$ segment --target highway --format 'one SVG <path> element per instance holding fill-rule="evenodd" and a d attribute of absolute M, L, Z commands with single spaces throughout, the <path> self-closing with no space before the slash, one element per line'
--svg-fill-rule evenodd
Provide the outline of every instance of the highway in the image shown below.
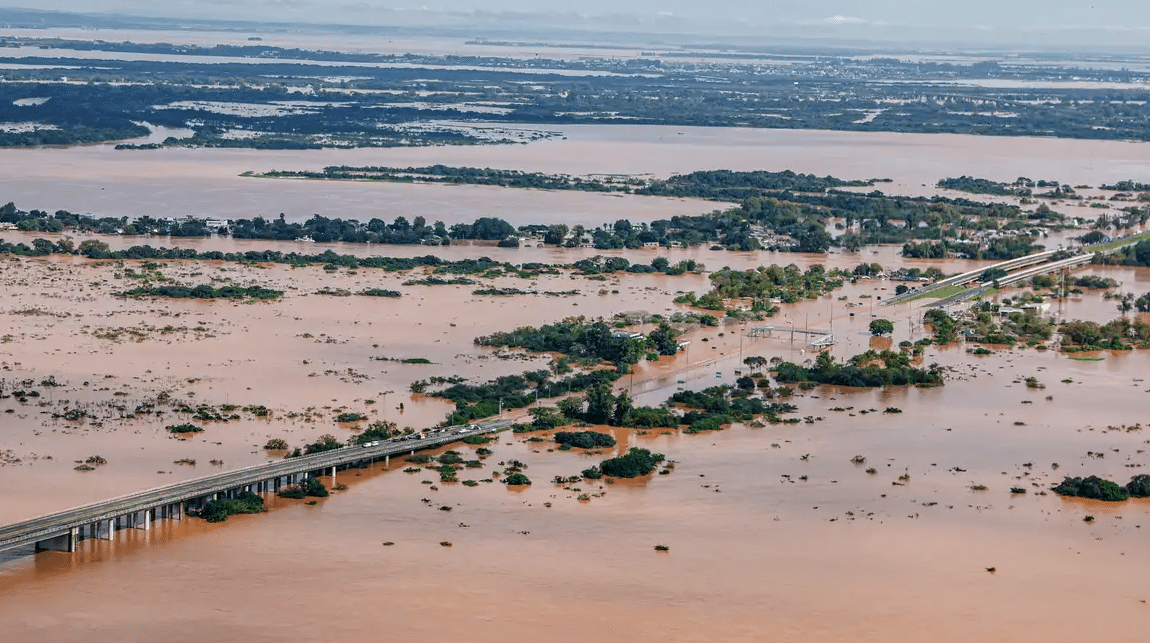
<path fill-rule="evenodd" d="M 997 280 L 1001 286 L 1010 285 L 1038 274 L 1043 274 L 1064 268 L 1081 266 L 1089 263 L 1096 253 L 1106 254 L 1150 238 L 1150 231 L 1126 236 L 1119 240 L 1084 247 L 1079 250 L 1080 254 L 1068 259 L 1045 263 L 1057 253 L 1066 250 L 1049 250 L 997 263 L 946 278 L 918 289 L 894 296 L 884 302 L 885 306 L 897 305 L 913 299 L 920 298 L 933 291 L 950 286 L 961 285 L 974 282 L 988 270 L 1002 269 L 1008 271 L 1036 264 L 1041 264 L 1023 271 L 1012 273 Z M 927 305 L 927 307 L 937 307 L 959 302 L 981 294 L 990 286 L 992 282 L 985 282 L 967 291 L 947 298 L 942 302 Z"/>
<path fill-rule="evenodd" d="M 401 438 L 384 441 L 369 447 L 350 446 L 312 455 L 260 464 L 164 486 L 38 517 L 0 528 L 0 550 L 29 545 L 70 534 L 73 530 L 163 507 L 210 497 L 214 494 L 238 490 L 286 477 L 317 472 L 370 460 L 405 454 L 457 442 L 470 435 L 488 433 L 513 424 L 513 420 L 505 419 L 476 424 L 475 428 L 457 427 L 425 432 L 425 437 L 414 439 Z"/>

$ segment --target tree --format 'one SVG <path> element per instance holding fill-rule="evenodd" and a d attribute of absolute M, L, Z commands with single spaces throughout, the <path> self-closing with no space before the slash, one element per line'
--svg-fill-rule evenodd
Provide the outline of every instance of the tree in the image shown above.
<path fill-rule="evenodd" d="M 611 420 L 613 415 L 614 397 L 611 393 L 611 387 L 609 382 L 604 381 L 598 383 L 589 389 L 586 394 L 587 409 L 584 415 L 586 421 L 596 424 L 606 424 Z"/>
<path fill-rule="evenodd" d="M 1134 302 L 1134 305 L 1139 312 L 1150 312 L 1150 293 L 1140 295 Z"/>
<path fill-rule="evenodd" d="M 748 356 L 742 362 L 749 368 L 758 370 L 764 368 L 768 363 L 767 358 L 760 356 Z"/>
<path fill-rule="evenodd" d="M 616 426 L 625 426 L 629 417 L 634 409 L 634 405 L 632 400 L 626 391 L 623 391 L 616 399 L 611 423 Z"/>
<path fill-rule="evenodd" d="M 1133 293 L 1127 293 L 1122 296 L 1117 306 L 1118 311 L 1123 315 L 1125 315 L 1133 310 L 1135 303 L 1135 297 Z"/>
<path fill-rule="evenodd" d="M 869 326 L 870 331 L 873 336 L 882 336 L 889 335 L 894 332 L 894 323 L 886 319 L 874 319 Z"/>
<path fill-rule="evenodd" d="M 583 401 L 577 397 L 569 397 L 560 400 L 557 404 L 559 411 L 567 418 L 574 420 L 583 418 Z"/>
<path fill-rule="evenodd" d="M 674 355 L 678 353 L 679 348 L 677 338 L 678 333 L 666 322 L 662 322 L 659 326 L 648 335 L 648 343 L 651 348 L 657 351 L 662 355 Z"/>
<path fill-rule="evenodd" d="M 568 226 L 561 224 L 549 226 L 544 236 L 543 241 L 545 244 L 554 245 L 561 245 L 564 241 L 569 231 Z"/>
<path fill-rule="evenodd" d="M 79 253 L 90 258 L 94 258 L 101 254 L 109 252 L 109 245 L 105 242 L 92 239 L 88 239 L 81 242 L 79 246 Z"/>

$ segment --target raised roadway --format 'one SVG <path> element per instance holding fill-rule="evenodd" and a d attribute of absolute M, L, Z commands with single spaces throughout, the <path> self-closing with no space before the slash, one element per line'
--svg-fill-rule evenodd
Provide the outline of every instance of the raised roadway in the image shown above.
<path fill-rule="evenodd" d="M 265 483 L 302 474 L 308 474 L 449 444 L 471 435 L 487 433 L 514 424 L 513 420 L 503 419 L 462 427 L 453 427 L 424 433 L 424 437 L 413 439 L 401 438 L 381 441 L 374 446 L 349 446 L 316 454 L 255 465 L 160 487 L 50 514 L 0 527 L 0 551 L 72 536 L 71 551 L 75 549 L 75 530 L 172 505 L 181 505 L 175 515 L 183 515 L 181 502 L 209 500 L 214 494 L 238 491 L 251 487 L 270 488 Z"/>

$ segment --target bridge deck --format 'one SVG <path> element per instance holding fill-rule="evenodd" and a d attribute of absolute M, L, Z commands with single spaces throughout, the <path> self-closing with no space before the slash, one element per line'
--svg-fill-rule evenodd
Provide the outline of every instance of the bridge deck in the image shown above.
<path fill-rule="evenodd" d="M 162 506 L 189 501 L 291 475 L 303 474 L 450 444 L 470 435 L 486 433 L 511 424 L 510 419 L 486 423 L 473 430 L 458 426 L 415 440 L 386 441 L 374 447 L 346 447 L 313 455 L 256 465 L 165 486 L 38 517 L 0 528 L 0 550 L 27 545 L 68 533 L 72 529 L 118 518 Z"/>

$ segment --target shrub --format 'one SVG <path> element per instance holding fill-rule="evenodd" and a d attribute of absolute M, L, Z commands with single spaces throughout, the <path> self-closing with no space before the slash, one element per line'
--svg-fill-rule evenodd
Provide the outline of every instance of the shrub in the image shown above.
<path fill-rule="evenodd" d="M 164 428 L 168 431 L 177 434 L 183 434 L 203 432 L 204 428 L 189 424 L 180 424 L 178 425 L 170 425 Z"/>
<path fill-rule="evenodd" d="M 531 483 L 530 479 L 525 475 L 521 473 L 514 473 L 504 478 L 504 483 L 510 486 L 517 486 L 530 485 Z"/>
<path fill-rule="evenodd" d="M 335 417 L 336 422 L 345 423 L 362 421 L 368 419 L 367 416 L 354 412 L 344 412 Z"/>
<path fill-rule="evenodd" d="M 626 455 L 603 461 L 600 465 L 600 471 L 606 476 L 624 478 L 633 478 L 649 474 L 664 457 L 660 454 L 652 454 L 649 450 L 638 448 L 631 448 Z"/>
<path fill-rule="evenodd" d="M 1126 487 L 1126 492 L 1132 497 L 1141 498 L 1150 497 L 1150 475 L 1145 474 L 1141 474 L 1133 477 Z"/>
<path fill-rule="evenodd" d="M 486 444 L 495 440 L 495 438 L 479 435 L 468 435 L 463 438 L 463 442 L 470 445 L 479 445 Z"/>
<path fill-rule="evenodd" d="M 197 514 L 208 522 L 222 522 L 231 514 L 252 514 L 266 511 L 262 497 L 251 492 L 243 492 L 234 498 L 212 500 Z"/>
<path fill-rule="evenodd" d="M 1126 490 L 1114 482 L 1094 476 L 1090 476 L 1086 478 L 1076 477 L 1066 477 L 1063 482 L 1053 488 L 1058 495 L 1073 497 L 1080 497 L 1105 501 L 1125 501 L 1129 496 Z"/>
<path fill-rule="evenodd" d="M 263 448 L 266 450 L 287 450 L 289 446 L 285 439 L 278 438 L 268 439 Z"/>
<path fill-rule="evenodd" d="M 554 438 L 556 442 L 562 445 L 587 449 L 599 447 L 614 447 L 617 443 L 614 437 L 607 434 L 593 431 L 583 431 L 581 432 L 560 432 L 555 434 Z"/>
<path fill-rule="evenodd" d="M 440 463 L 446 465 L 452 465 L 464 463 L 464 460 L 456 451 L 448 451 L 437 458 Z"/>

